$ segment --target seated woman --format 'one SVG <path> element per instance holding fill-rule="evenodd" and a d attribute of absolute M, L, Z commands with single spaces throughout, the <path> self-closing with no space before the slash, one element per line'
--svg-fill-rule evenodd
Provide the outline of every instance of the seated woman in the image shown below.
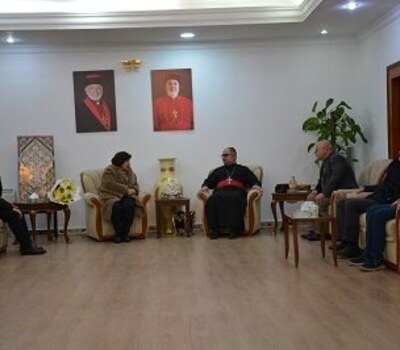
<path fill-rule="evenodd" d="M 20 245 L 20 251 L 21 255 L 38 255 L 45 254 L 46 250 L 41 247 L 33 246 L 32 242 L 20 209 L 12 204 L 1 198 L 2 194 L 2 184 L 0 178 L 0 219 L 7 223 L 9 227 L 15 236 L 17 240 Z"/>
<path fill-rule="evenodd" d="M 132 170 L 130 164 L 131 155 L 126 152 L 118 152 L 112 159 L 112 164 L 107 167 L 103 174 L 101 184 L 99 188 L 99 193 L 100 199 L 103 205 L 103 215 L 106 220 L 111 222 L 115 231 L 114 243 L 131 242 L 129 235 L 130 228 L 136 215 L 141 215 L 144 209 L 138 200 L 139 188 L 136 175 Z"/>
<path fill-rule="evenodd" d="M 386 238 L 386 222 L 395 218 L 396 211 L 400 209 L 400 199 L 398 199 L 391 204 L 374 205 L 368 208 L 366 212 L 366 219 L 367 223 L 366 232 L 366 247 L 364 255 L 350 260 L 350 265 L 359 266 L 362 271 L 378 271 L 385 268 L 383 252 L 384 253 Z"/>

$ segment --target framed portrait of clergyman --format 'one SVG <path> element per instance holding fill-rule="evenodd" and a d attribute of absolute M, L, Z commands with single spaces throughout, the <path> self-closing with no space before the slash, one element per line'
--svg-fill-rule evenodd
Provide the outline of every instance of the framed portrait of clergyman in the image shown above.
<path fill-rule="evenodd" d="M 77 133 L 104 132 L 117 131 L 114 73 L 112 70 L 101 70 L 99 71 L 81 71 L 73 72 L 75 107 L 76 129 Z"/>
<path fill-rule="evenodd" d="M 166 131 L 189 130 L 194 130 L 194 124 L 193 102 L 192 89 L 192 73 L 191 69 L 169 69 L 167 70 L 151 70 L 151 77 L 152 96 L 153 106 L 153 121 L 154 131 Z"/>

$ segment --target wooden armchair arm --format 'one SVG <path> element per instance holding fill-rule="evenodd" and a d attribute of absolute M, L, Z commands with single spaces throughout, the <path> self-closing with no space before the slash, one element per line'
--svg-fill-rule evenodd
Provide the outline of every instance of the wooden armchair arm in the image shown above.
<path fill-rule="evenodd" d="M 99 196 L 93 193 L 88 193 L 90 192 L 86 193 L 85 193 L 83 197 L 85 201 L 88 205 L 96 208 L 99 209 L 101 208 L 101 204 L 100 201 Z"/>
<path fill-rule="evenodd" d="M 255 189 L 250 189 L 247 193 L 247 200 L 249 204 L 253 204 L 255 201 L 259 200 L 262 196 L 263 192 Z"/>
<path fill-rule="evenodd" d="M 138 198 L 140 202 L 141 202 L 144 207 L 146 207 L 151 198 L 151 194 L 147 192 L 143 192 L 139 194 Z"/>
<path fill-rule="evenodd" d="M 363 186 L 358 188 L 344 189 L 340 189 L 333 191 L 332 195 L 333 194 L 334 195 L 344 193 L 342 194 L 353 193 L 363 192 L 364 190 Z"/>

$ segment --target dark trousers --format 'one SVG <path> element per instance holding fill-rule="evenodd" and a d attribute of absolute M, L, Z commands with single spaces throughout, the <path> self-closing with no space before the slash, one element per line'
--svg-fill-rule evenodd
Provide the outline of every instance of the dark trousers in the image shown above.
<path fill-rule="evenodd" d="M 25 220 L 19 216 L 19 214 L 11 210 L 10 211 L 2 212 L 0 213 L 0 217 L 3 221 L 7 223 L 11 231 L 12 231 L 20 245 L 20 250 L 26 249 L 32 247 L 32 242 L 28 231 L 26 225 Z"/>
<path fill-rule="evenodd" d="M 216 230 L 220 228 L 228 228 L 236 232 L 242 232 L 244 229 L 244 215 L 246 210 L 247 200 L 247 195 L 245 190 L 233 188 L 226 188 L 215 190 L 207 202 L 205 208 L 208 224 L 210 230 Z"/>
<path fill-rule="evenodd" d="M 396 213 L 396 208 L 389 204 L 377 204 L 369 207 L 366 212 L 367 227 L 366 232 L 366 252 L 367 256 L 375 262 L 382 261 L 383 259 L 383 253 L 385 248 L 386 236 L 386 222 L 394 218 Z"/>
<path fill-rule="evenodd" d="M 374 200 L 366 198 L 361 199 L 359 198 L 355 198 L 351 199 L 346 199 L 338 202 L 337 207 L 337 225 L 338 235 L 344 242 L 358 245 L 359 233 L 359 216 L 367 210 L 367 208 L 375 204 L 378 204 Z"/>
<path fill-rule="evenodd" d="M 129 235 L 129 231 L 134 219 L 135 215 L 135 199 L 128 197 L 123 197 L 122 199 L 114 203 L 112 210 L 112 214 L 111 221 L 115 231 L 116 235 L 121 237 Z"/>

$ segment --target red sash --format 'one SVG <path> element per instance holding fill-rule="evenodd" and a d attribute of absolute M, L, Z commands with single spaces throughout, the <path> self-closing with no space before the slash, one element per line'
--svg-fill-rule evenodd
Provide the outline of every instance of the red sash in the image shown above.
<path fill-rule="evenodd" d="M 235 187 L 243 189 L 245 189 L 245 187 L 242 182 L 239 181 L 234 179 L 226 179 L 219 181 L 216 188 L 219 189 L 227 187 Z"/>
<path fill-rule="evenodd" d="M 107 131 L 111 131 L 111 115 L 109 109 L 107 105 L 104 101 L 101 101 L 99 105 L 96 105 L 93 101 L 88 98 L 87 97 L 84 101 L 84 102 L 86 106 L 91 112 L 94 117 L 98 120 Z"/>

